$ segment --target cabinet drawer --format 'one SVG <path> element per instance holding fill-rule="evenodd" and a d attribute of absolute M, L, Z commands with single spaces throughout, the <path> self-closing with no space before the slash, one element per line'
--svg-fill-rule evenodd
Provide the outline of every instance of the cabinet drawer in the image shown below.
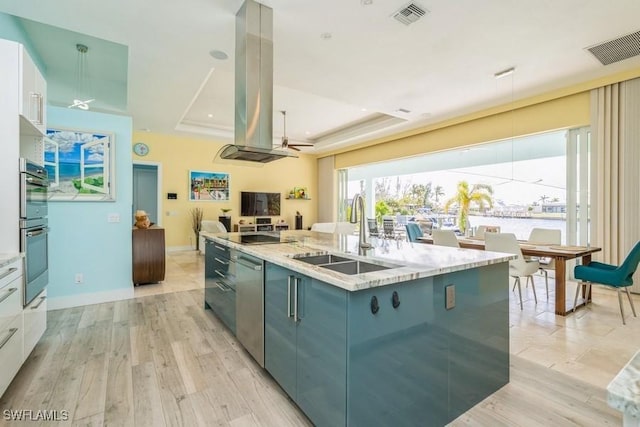
<path fill-rule="evenodd" d="M 6 286 L 18 277 L 22 275 L 23 260 L 21 259 L 12 263 L 0 268 L 0 290 Z"/>
<path fill-rule="evenodd" d="M 2 288 L 0 290 L 0 329 L 4 328 L 7 324 L 11 322 L 15 316 L 21 314 L 23 301 L 22 292 L 23 285 L 21 276 L 19 276 Z"/>
<path fill-rule="evenodd" d="M 2 369 L 0 369 L 0 396 L 3 394 L 22 365 L 23 359 L 23 342 L 22 317 L 19 315 L 13 318 L 9 323 L 0 328 L 0 359 L 2 362 Z"/>
<path fill-rule="evenodd" d="M 227 261 L 230 257 L 230 249 L 220 244 L 214 242 L 210 240 L 206 240 L 206 252 L 211 255 L 215 257 L 221 258 Z"/>
<path fill-rule="evenodd" d="M 47 289 L 37 296 L 24 310 L 24 357 L 26 359 L 46 330 L 47 318 Z"/>

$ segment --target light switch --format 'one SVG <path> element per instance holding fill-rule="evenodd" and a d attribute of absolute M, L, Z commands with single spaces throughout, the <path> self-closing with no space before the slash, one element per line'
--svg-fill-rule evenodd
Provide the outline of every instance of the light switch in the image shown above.
<path fill-rule="evenodd" d="M 455 285 L 451 284 L 445 287 L 445 308 L 448 310 L 453 309 L 455 306 Z"/>
<path fill-rule="evenodd" d="M 108 216 L 107 221 L 110 223 L 119 223 L 120 221 L 120 215 L 117 213 L 109 213 Z"/>

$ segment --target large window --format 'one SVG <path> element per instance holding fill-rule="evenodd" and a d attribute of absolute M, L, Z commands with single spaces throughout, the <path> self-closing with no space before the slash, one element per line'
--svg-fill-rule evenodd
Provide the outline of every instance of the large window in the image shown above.
<path fill-rule="evenodd" d="M 450 201 L 456 197 L 461 182 L 467 182 L 471 190 L 475 184 L 489 192 L 492 204 L 482 207 L 472 202 L 468 218 L 470 227 L 481 225 L 498 225 L 503 232 L 514 232 L 519 239 L 526 239 L 533 227 L 561 229 L 563 242 L 587 243 L 588 205 L 588 128 L 568 131 L 558 131 L 477 145 L 454 150 L 349 169 L 339 177 L 346 181 L 346 199 L 360 193 L 365 195 L 368 217 L 374 217 L 406 215 L 417 218 L 426 217 L 439 222 L 436 226 L 446 224 L 456 226 L 460 206 Z"/>

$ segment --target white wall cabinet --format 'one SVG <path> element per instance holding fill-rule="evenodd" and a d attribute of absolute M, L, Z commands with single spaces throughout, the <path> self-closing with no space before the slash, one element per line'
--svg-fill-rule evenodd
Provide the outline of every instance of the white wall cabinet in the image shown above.
<path fill-rule="evenodd" d="M 33 126 L 43 136 L 46 132 L 46 81 L 24 47 L 20 44 L 19 49 L 19 59 L 20 95 L 19 114 L 29 121 Z"/>
<path fill-rule="evenodd" d="M 24 360 L 23 347 L 23 318 L 22 311 L 23 297 L 22 258 L 12 263 L 0 268 L 0 359 L 2 363 L 2 369 L 0 369 L 0 396 L 2 395 L 20 368 Z"/>

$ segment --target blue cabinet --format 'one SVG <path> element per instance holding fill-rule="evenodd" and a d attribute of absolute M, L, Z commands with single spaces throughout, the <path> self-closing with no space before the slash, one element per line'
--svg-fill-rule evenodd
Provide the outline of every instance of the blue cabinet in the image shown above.
<path fill-rule="evenodd" d="M 205 264 L 205 308 L 211 308 L 216 315 L 235 335 L 236 329 L 236 262 L 237 256 L 235 251 L 206 239 Z"/>
<path fill-rule="evenodd" d="M 348 357 L 348 426 L 391 425 L 395 426 L 444 425 L 447 421 L 448 393 L 448 334 L 441 316 L 444 303 L 441 286 L 434 286 L 432 277 L 399 284 L 373 288 L 349 294 Z M 374 314 L 371 300 L 376 298 L 378 310 Z"/>
<path fill-rule="evenodd" d="M 265 287 L 265 367 L 314 424 L 320 426 L 363 426 L 382 425 L 405 426 L 438 426 L 446 424 L 509 382 L 508 262 L 474 269 L 352 292 L 315 280 L 284 268 L 267 263 Z M 447 308 L 446 290 L 455 289 L 455 306 Z"/>
<path fill-rule="evenodd" d="M 335 426 L 344 425 L 346 421 L 346 312 L 347 294 L 345 290 L 299 274 L 272 264 L 267 264 L 265 278 L 265 367 L 288 394 L 317 426 Z"/>

